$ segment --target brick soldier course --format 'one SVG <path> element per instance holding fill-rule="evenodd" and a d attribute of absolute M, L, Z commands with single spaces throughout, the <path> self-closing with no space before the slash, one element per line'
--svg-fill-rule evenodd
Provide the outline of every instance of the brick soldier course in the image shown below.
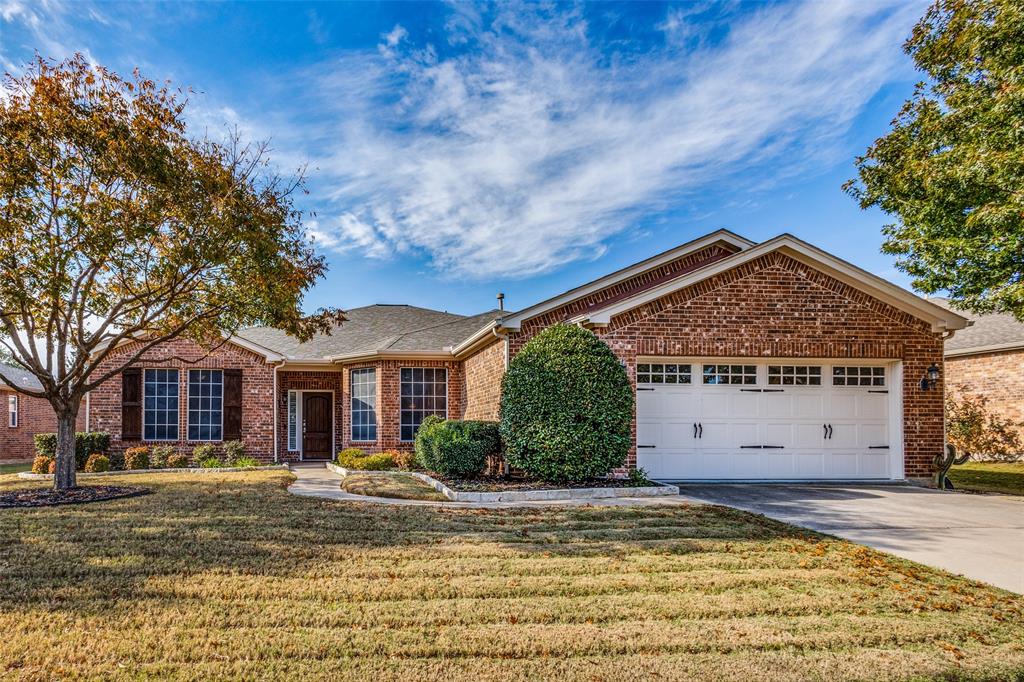
<path fill-rule="evenodd" d="M 370 451 L 412 448 L 412 442 L 402 439 L 401 423 L 435 410 L 450 418 L 497 419 L 504 368 L 530 338 L 553 323 L 568 322 L 588 326 L 609 344 L 635 383 L 637 358 L 797 358 L 900 361 L 903 385 L 895 388 L 902 405 L 904 476 L 924 482 L 933 473 L 931 460 L 943 445 L 942 379 L 933 391 L 920 391 L 919 382 L 931 365 L 943 366 L 943 337 L 967 324 L 961 316 L 910 294 L 787 235 L 758 244 L 721 230 L 516 313 L 496 310 L 470 317 L 400 305 L 376 305 L 347 311 L 349 318 L 334 334 L 301 343 L 274 329 L 244 329 L 212 354 L 188 341 L 169 342 L 147 354 L 140 368 L 179 368 L 179 435 L 187 435 L 187 370 L 199 367 L 241 372 L 240 436 L 250 454 L 267 462 L 304 460 L 300 447 L 289 449 L 290 404 L 297 404 L 300 391 L 326 391 L 333 397 L 333 450 L 354 446 Z M 134 420 L 135 408 L 122 406 L 122 382 L 114 379 L 90 395 L 90 427 L 111 432 L 115 449 L 140 444 L 138 435 L 125 439 L 121 421 L 125 413 Z M 374 369 L 370 417 L 377 426 L 373 441 L 353 440 L 352 370 Z M 446 411 L 430 391 L 414 381 L 402 389 L 402 369 L 422 369 L 441 382 L 446 371 Z M 186 451 L 196 444 L 183 438 L 171 444 Z M 370 403 L 358 402 L 362 415 Z M 366 372 L 360 390 L 367 392 Z"/>

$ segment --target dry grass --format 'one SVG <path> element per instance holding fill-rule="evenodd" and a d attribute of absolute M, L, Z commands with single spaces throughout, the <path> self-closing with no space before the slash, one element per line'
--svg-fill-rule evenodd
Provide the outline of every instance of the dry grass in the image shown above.
<path fill-rule="evenodd" d="M 656 679 L 1020 679 L 1024 672 L 1024 599 L 860 547 L 740 512 L 711 506 L 478 510 L 373 506 L 292 497 L 283 490 L 291 475 L 277 471 L 230 474 L 128 476 L 118 482 L 153 486 L 157 494 L 85 507 L 0 511 L 0 678 L 302 678 L 516 680 L 546 678 L 598 680 Z M 4 477 L 0 489 L 29 484 Z"/>
<path fill-rule="evenodd" d="M 1013 495 L 1024 496 L 1024 462 L 969 462 L 963 465 L 951 467 L 949 475 L 957 489 L 980 492 L 994 492 Z"/>
<path fill-rule="evenodd" d="M 341 486 L 345 491 L 355 494 L 388 498 L 420 500 L 447 501 L 446 497 L 432 487 L 412 476 L 400 474 L 387 474 L 371 472 L 349 473 L 343 480 Z"/>

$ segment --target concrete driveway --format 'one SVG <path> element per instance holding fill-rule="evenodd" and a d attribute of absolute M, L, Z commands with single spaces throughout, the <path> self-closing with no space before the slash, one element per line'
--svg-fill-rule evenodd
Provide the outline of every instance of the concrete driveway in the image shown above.
<path fill-rule="evenodd" d="M 681 495 L 762 514 L 774 519 L 837 536 L 906 558 L 1024 594 L 1024 498 L 944 492 L 907 486 L 856 486 L 780 484 L 690 484 L 680 483 Z"/>

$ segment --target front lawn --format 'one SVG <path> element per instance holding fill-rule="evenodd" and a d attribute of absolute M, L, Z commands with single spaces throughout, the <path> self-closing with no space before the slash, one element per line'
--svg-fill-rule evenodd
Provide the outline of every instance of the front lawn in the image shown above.
<path fill-rule="evenodd" d="M 16 473 L 26 471 L 31 471 L 32 463 L 30 460 L 25 462 L 6 462 L 0 463 L 0 475 Z"/>
<path fill-rule="evenodd" d="M 293 678 L 525 680 L 543 678 L 602 680 L 638 679 L 1011 679 L 1024 673 L 1024 598 L 850 544 L 741 512 L 713 506 L 579 507 L 483 510 L 385 506 L 299 498 L 286 493 L 287 471 L 123 476 L 118 483 L 151 487 L 152 495 L 76 507 L 0 511 L 0 676 L 39 679 L 92 678 Z M 37 484 L 0 477 L 0 491 Z"/>
<path fill-rule="evenodd" d="M 952 467 L 949 473 L 949 477 L 953 482 L 956 489 L 980 492 L 995 492 L 1014 495 L 1024 495 L 1024 462 L 1003 463 L 999 462 L 969 462 L 963 465 Z"/>
<path fill-rule="evenodd" d="M 352 472 L 342 480 L 341 487 L 348 492 L 361 495 L 401 499 L 443 501 L 447 501 L 447 497 L 422 481 L 410 475 L 396 474 L 389 474 L 374 472 Z"/>

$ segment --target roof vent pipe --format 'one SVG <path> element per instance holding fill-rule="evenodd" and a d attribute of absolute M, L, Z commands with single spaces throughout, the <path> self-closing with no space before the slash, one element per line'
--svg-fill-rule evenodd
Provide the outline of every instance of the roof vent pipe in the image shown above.
<path fill-rule="evenodd" d="M 499 292 L 496 297 L 498 302 L 499 310 L 504 311 L 504 302 L 505 294 Z"/>

